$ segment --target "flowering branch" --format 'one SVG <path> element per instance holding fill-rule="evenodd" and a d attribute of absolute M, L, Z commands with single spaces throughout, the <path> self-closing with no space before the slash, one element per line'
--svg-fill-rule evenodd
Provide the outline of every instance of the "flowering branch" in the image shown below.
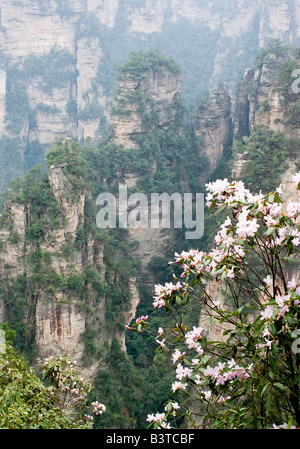
<path fill-rule="evenodd" d="M 215 237 L 215 247 L 208 253 L 192 249 L 175 255 L 175 263 L 181 271 L 180 280 L 174 275 L 174 281 L 155 286 L 153 306 L 157 309 L 165 308 L 170 313 L 195 303 L 201 306 L 201 322 L 189 329 L 182 325 L 173 329 L 177 346 L 172 355 L 176 378 L 172 385 L 173 395 L 185 394 L 190 398 L 185 413 L 180 406 L 166 408 L 163 414 L 149 415 L 147 420 L 155 427 L 169 426 L 168 419 L 183 413 L 185 417 L 204 415 L 211 427 L 228 428 L 275 428 L 300 426 L 300 365 L 299 352 L 291 351 L 300 325 L 300 287 L 294 275 L 293 264 L 299 260 L 300 228 L 299 223 L 300 201 L 283 204 L 279 191 L 267 194 L 252 194 L 241 181 L 233 182 L 224 179 L 207 184 L 207 205 L 212 213 L 226 212 L 226 219 Z M 292 179 L 300 189 L 300 172 Z M 139 331 L 146 330 L 145 321 L 138 323 Z M 166 339 L 156 340 L 162 349 L 167 343 Z M 192 410 L 191 402 L 195 403 L 195 397 L 198 401 L 196 410 Z M 226 295 L 231 298 L 231 305 L 226 299 Z M 193 427 L 199 425 L 192 420 Z M 215 339 L 210 338 L 215 333 Z"/>

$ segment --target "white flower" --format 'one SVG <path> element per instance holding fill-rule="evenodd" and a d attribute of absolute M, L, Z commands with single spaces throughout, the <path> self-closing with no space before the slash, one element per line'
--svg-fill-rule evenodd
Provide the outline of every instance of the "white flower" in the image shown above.
<path fill-rule="evenodd" d="M 185 367 L 180 363 L 179 363 L 176 369 L 176 377 L 180 380 L 186 377 L 190 377 L 192 373 L 192 369 Z"/>
<path fill-rule="evenodd" d="M 237 224 L 236 232 L 237 234 L 240 238 L 244 238 L 254 236 L 259 227 L 259 224 L 257 223 L 257 219 L 251 219 L 253 220 L 248 219 L 248 216 L 249 212 L 247 207 L 243 207 L 243 208 L 239 216 L 239 220 Z"/>
<path fill-rule="evenodd" d="M 261 315 L 263 319 L 271 319 L 274 311 L 274 306 L 272 306 L 268 305 L 262 313 L 261 311 Z"/>
<path fill-rule="evenodd" d="M 267 287 L 268 288 L 272 286 L 273 283 L 273 279 L 269 274 L 263 281 L 266 283 Z"/>
<path fill-rule="evenodd" d="M 187 344 L 189 349 L 198 349 L 200 345 L 197 341 L 200 337 L 201 339 L 201 334 L 203 330 L 203 328 L 194 326 L 192 331 L 188 332 L 186 335 L 186 344 Z"/>
<path fill-rule="evenodd" d="M 178 381 L 175 381 L 172 385 L 172 391 L 175 392 L 178 390 L 185 390 L 187 386 L 187 383 L 183 383 Z"/>
<path fill-rule="evenodd" d="M 297 281 L 296 283 L 295 279 L 290 280 L 292 281 L 288 281 L 287 286 L 288 289 L 291 290 L 295 290 L 297 287 Z"/>
<path fill-rule="evenodd" d="M 176 348 L 172 356 L 173 364 L 175 364 L 178 359 L 183 358 L 183 357 L 186 353 L 184 352 L 182 353 L 177 349 Z"/>
<path fill-rule="evenodd" d="M 221 302 L 218 300 L 214 300 L 216 301 L 212 301 L 214 305 L 217 309 L 221 309 Z"/>
<path fill-rule="evenodd" d="M 206 400 L 210 400 L 212 396 L 212 393 L 209 389 L 208 391 L 203 391 L 203 393 L 205 397 Z"/>
<path fill-rule="evenodd" d="M 165 338 L 161 341 L 160 341 L 157 339 L 155 340 L 157 344 L 158 344 L 162 347 L 160 348 L 163 348 L 165 347 L 165 343 L 166 339 Z"/>

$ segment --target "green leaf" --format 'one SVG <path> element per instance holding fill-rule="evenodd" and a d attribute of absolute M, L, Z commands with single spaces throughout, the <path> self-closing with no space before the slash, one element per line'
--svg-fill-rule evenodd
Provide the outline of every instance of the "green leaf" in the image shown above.
<path fill-rule="evenodd" d="M 269 358 L 270 368 L 271 366 L 272 371 L 276 374 L 280 373 L 279 372 L 278 365 L 276 361 L 272 355 L 270 355 Z"/>
<path fill-rule="evenodd" d="M 197 276 L 195 276 L 192 281 L 192 286 L 194 286 L 198 283 L 198 279 Z"/>
<path fill-rule="evenodd" d="M 249 378 L 246 385 L 245 394 L 247 395 L 249 393 L 251 386 L 251 382 L 252 382 L 251 378 Z"/>
<path fill-rule="evenodd" d="M 293 381 L 293 385 L 297 385 L 300 381 L 300 374 L 297 374 L 297 375 Z"/>
<path fill-rule="evenodd" d="M 213 213 L 216 214 L 222 211 L 227 208 L 226 204 L 224 204 Z"/>
<path fill-rule="evenodd" d="M 277 331 L 276 325 L 272 322 L 270 322 L 268 326 L 268 328 L 270 332 L 273 336 L 276 335 Z"/>
<path fill-rule="evenodd" d="M 263 323 L 261 323 L 257 328 L 254 334 L 254 336 L 255 338 L 259 336 L 264 328 L 265 324 Z"/>
<path fill-rule="evenodd" d="M 269 415 L 272 402 L 272 396 L 270 393 L 267 397 L 266 404 L 266 414 Z"/>
<path fill-rule="evenodd" d="M 269 227 L 265 233 L 266 236 L 273 235 L 275 231 L 275 228 L 271 226 L 272 227 Z"/>
<path fill-rule="evenodd" d="M 286 385 L 284 385 L 279 382 L 274 382 L 276 383 L 272 384 L 281 390 L 286 390 Z"/>
<path fill-rule="evenodd" d="M 270 382 L 267 382 L 262 389 L 261 394 L 263 396 L 268 388 L 270 384 Z"/>
<path fill-rule="evenodd" d="M 282 203 L 282 201 L 278 195 L 276 194 L 274 194 L 274 201 L 278 203 Z"/>

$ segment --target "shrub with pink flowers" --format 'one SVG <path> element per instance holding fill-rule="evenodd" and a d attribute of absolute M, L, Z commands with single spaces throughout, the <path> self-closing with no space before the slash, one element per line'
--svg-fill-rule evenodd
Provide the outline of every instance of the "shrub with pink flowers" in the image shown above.
<path fill-rule="evenodd" d="M 77 362 L 66 356 L 50 357 L 44 360 L 42 366 L 42 373 L 45 378 L 45 383 L 36 373 L 34 369 L 27 364 L 26 360 L 17 353 L 11 344 L 11 340 L 6 340 L 5 348 L 0 353 L 0 429 L 93 429 L 93 415 L 102 415 L 106 410 L 105 405 L 96 401 L 88 404 L 87 395 L 91 387 L 81 376 L 75 366 Z M 14 333 L 8 328 L 3 325 L 7 337 Z"/>
<path fill-rule="evenodd" d="M 95 401 L 90 404 L 92 414 L 86 413 L 88 395 L 92 387 L 80 374 L 79 370 L 76 369 L 77 361 L 68 356 L 51 356 L 43 360 L 42 367 L 42 373 L 44 378 L 48 380 L 49 384 L 48 390 L 54 401 L 57 407 L 67 415 L 71 416 L 76 423 L 78 427 L 88 428 L 92 428 L 93 420 L 93 415 L 102 415 L 106 410 L 105 405 Z"/>
<path fill-rule="evenodd" d="M 268 194 L 252 194 L 242 182 L 223 179 L 207 184 L 207 205 L 211 213 L 224 213 L 226 217 L 215 238 L 214 248 L 208 253 L 192 249 L 175 255 L 173 281 L 162 285 L 156 285 L 153 306 L 156 310 L 165 309 L 175 321 L 168 329 L 160 329 L 156 337 L 160 350 L 169 350 L 174 366 L 174 381 L 171 387 L 173 397 L 164 410 L 148 416 L 147 421 L 155 428 L 187 427 L 232 428 L 289 428 L 300 427 L 300 347 L 297 336 L 300 332 L 300 305 L 299 264 L 300 229 L 299 221 L 300 201 L 283 200 L 281 188 Z M 189 328 L 185 323 L 186 311 L 195 315 L 195 325 Z M 146 320 L 140 320 L 132 328 L 147 332 Z M 292 178 L 300 190 L 300 172 Z"/>

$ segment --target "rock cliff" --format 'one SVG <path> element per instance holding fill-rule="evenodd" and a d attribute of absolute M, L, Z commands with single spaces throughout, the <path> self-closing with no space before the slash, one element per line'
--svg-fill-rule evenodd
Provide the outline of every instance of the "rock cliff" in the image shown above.
<path fill-rule="evenodd" d="M 1 321 L 15 322 L 18 332 L 18 337 L 25 340 L 19 344 L 28 350 L 32 347 L 36 356 L 41 357 L 65 353 L 70 354 L 86 367 L 91 363 L 91 347 L 95 353 L 107 342 L 117 337 L 125 351 L 125 334 L 118 320 L 128 323 L 134 318 L 139 299 L 135 276 L 122 278 L 122 286 L 127 285 L 126 303 L 121 305 L 116 323 L 110 323 L 113 331 L 108 329 L 107 320 L 108 303 L 106 299 L 106 290 L 110 282 L 107 276 L 113 276 L 114 284 L 118 285 L 119 271 L 112 269 L 108 271 L 104 253 L 106 245 L 103 240 L 97 238 L 96 231 L 88 233 L 86 229 L 86 220 L 92 220 L 86 212 L 89 195 L 81 181 L 78 170 L 84 162 L 79 158 L 77 145 L 68 138 L 55 146 L 55 158 L 59 153 L 64 161 L 49 166 L 47 174 L 34 176 L 30 173 L 22 185 L 11 191 L 5 205 L 5 211 L 1 217 L 1 228 L 0 232 L 1 254 L 0 274 L 2 287 L 1 302 Z M 89 367 L 89 377 L 93 374 L 97 364 Z M 17 316 L 24 322 L 24 333 L 20 327 Z M 94 329 L 93 337 L 86 334 Z"/>
<path fill-rule="evenodd" d="M 208 88 L 214 88 L 218 82 L 226 82 L 232 87 L 257 53 L 258 49 L 274 38 L 281 38 L 284 42 L 296 45 L 300 40 L 300 8 L 296 0 L 275 1 L 271 3 L 265 0 L 254 1 L 234 0 L 223 2 L 216 0 L 209 2 L 190 0 L 181 1 L 175 0 L 106 1 L 100 0 L 73 1 L 57 0 L 35 1 L 2 0 L 0 7 L 0 76 L 2 88 L 0 94 L 0 115 L 1 159 L 9 168 L 11 176 L 3 173 L 2 190 L 15 175 L 23 172 L 42 159 L 45 151 L 55 139 L 69 136 L 75 139 L 92 139 L 103 136 L 110 122 L 110 103 L 112 99 L 117 67 L 124 62 L 131 52 L 143 48 L 160 48 L 178 61 L 183 68 L 183 87 L 192 100 Z M 8 143 L 16 148 L 8 155 Z"/>
<path fill-rule="evenodd" d="M 244 145 L 236 147 L 238 151 L 234 151 L 234 165 L 232 174 L 234 178 L 241 178 L 248 157 L 247 152 L 247 141 L 253 130 L 259 126 L 269 130 L 278 136 L 284 136 L 290 148 L 287 152 L 287 163 L 292 163 L 296 170 L 299 163 L 299 150 L 297 149 L 299 136 L 299 117 L 298 113 L 299 103 L 299 95 L 297 91 L 297 80 L 295 76 L 299 63 L 298 51 L 285 49 L 276 43 L 268 52 L 261 54 L 254 69 L 247 69 L 237 91 L 235 104 L 234 125 L 234 142 L 243 142 Z"/>
<path fill-rule="evenodd" d="M 116 143 L 128 148 L 138 148 L 138 144 L 135 140 L 136 136 L 144 133 L 155 126 L 164 127 L 168 126 L 172 120 L 172 107 L 181 93 L 181 77 L 178 69 L 172 70 L 162 64 L 158 69 L 151 69 L 143 72 L 142 79 L 138 79 L 125 69 L 125 73 L 119 83 L 119 90 L 116 96 L 111 122 L 112 126 L 113 138 Z"/>
<path fill-rule="evenodd" d="M 231 105 L 231 98 L 229 93 L 224 87 L 211 92 L 209 98 L 198 107 L 195 114 L 194 125 L 195 135 L 200 139 L 204 149 L 204 154 L 209 162 L 209 167 L 205 174 L 206 178 L 217 166 L 225 151 L 232 144 L 232 128 Z"/>

